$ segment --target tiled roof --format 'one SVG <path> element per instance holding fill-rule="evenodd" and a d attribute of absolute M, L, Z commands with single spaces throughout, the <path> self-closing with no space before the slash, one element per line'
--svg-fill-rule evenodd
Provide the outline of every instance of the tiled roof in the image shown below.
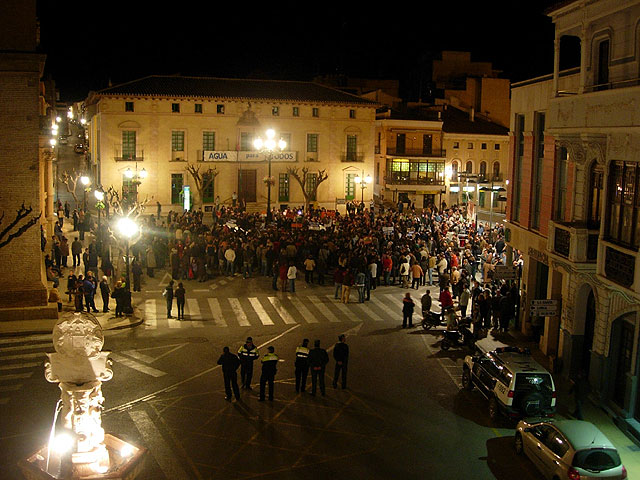
<path fill-rule="evenodd" d="M 444 109 L 442 117 L 443 125 L 442 130 L 447 133 L 498 135 L 509 135 L 509 129 L 498 124 L 483 119 L 480 115 L 476 114 L 473 121 L 470 118 L 470 114 L 449 105 Z"/>
<path fill-rule="evenodd" d="M 267 100 L 324 103 L 337 103 L 376 107 L 378 103 L 313 82 L 269 80 L 237 79 L 202 77 L 163 76 L 149 76 L 140 79 L 106 88 L 95 93 L 100 96 L 145 96 L 182 98 L 186 97 L 203 98 Z"/>

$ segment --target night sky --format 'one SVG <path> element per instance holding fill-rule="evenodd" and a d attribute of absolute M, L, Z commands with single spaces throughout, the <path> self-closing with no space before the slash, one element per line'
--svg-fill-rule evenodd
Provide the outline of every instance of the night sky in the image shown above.
<path fill-rule="evenodd" d="M 491 61 L 504 77 L 516 81 L 551 72 L 553 57 L 553 25 L 543 11 L 555 0 L 534 0 L 478 2 L 389 2 L 384 10 L 371 2 L 262 2 L 256 6 L 251 2 L 195 2 L 188 0 L 166 4 L 135 1 L 89 2 L 38 0 L 38 15 L 41 26 L 41 51 L 47 55 L 45 73 L 54 77 L 63 101 L 83 100 L 89 91 L 153 74 L 206 75 L 210 76 L 310 80 L 315 75 L 340 73 L 356 77 L 399 79 L 404 98 L 412 99 L 430 78 L 430 62 L 442 49 L 471 51 L 473 61 Z"/>

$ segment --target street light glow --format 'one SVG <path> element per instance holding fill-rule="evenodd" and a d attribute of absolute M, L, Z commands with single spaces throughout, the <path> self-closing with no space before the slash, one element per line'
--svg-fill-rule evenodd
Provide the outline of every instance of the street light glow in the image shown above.
<path fill-rule="evenodd" d="M 131 168 L 127 168 L 124 172 L 125 177 L 129 178 L 127 179 L 132 179 L 134 175 L 134 173 L 132 169 Z"/>
<path fill-rule="evenodd" d="M 138 232 L 138 225 L 133 220 L 128 217 L 123 217 L 117 222 L 118 229 L 122 235 L 130 239 Z"/>
<path fill-rule="evenodd" d="M 104 198 L 104 192 L 97 190 L 95 190 L 94 193 L 95 197 L 98 201 L 102 201 Z"/>
<path fill-rule="evenodd" d="M 139 178 L 144 179 L 146 178 L 148 174 L 146 170 L 146 169 L 143 168 L 138 174 Z"/>
<path fill-rule="evenodd" d="M 89 177 L 85 175 L 84 175 L 80 177 L 80 179 L 81 183 L 86 186 L 90 184 L 91 181 Z"/>

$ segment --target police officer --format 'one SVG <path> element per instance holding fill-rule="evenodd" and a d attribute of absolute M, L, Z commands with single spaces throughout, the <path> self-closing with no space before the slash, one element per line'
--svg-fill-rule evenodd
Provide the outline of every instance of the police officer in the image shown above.
<path fill-rule="evenodd" d="M 253 363 L 259 356 L 258 348 L 252 343 L 252 337 L 248 337 L 245 344 L 241 346 L 238 351 L 238 355 L 241 365 L 241 381 L 243 389 L 251 390 L 251 382 L 253 374 Z"/>
<path fill-rule="evenodd" d="M 320 390 L 323 396 L 325 395 L 325 380 L 324 378 L 326 365 L 330 361 L 326 350 L 320 347 L 320 340 L 314 340 L 314 348 L 310 351 L 308 359 L 309 367 L 311 371 L 312 383 L 312 388 L 311 395 L 315 397 L 316 389 L 319 382 Z"/>
<path fill-rule="evenodd" d="M 222 366 L 223 376 L 226 395 L 225 399 L 230 402 L 232 398 L 232 390 L 236 400 L 240 400 L 240 394 L 237 381 L 237 369 L 240 364 L 238 357 L 234 354 L 230 352 L 229 347 L 225 346 L 223 349 L 223 353 L 218 360 L 217 364 Z"/>
<path fill-rule="evenodd" d="M 268 346 L 268 353 L 261 358 L 262 366 L 262 372 L 260 380 L 260 396 L 259 401 L 265 401 L 265 389 L 267 382 L 269 386 L 269 400 L 272 401 L 274 396 L 274 380 L 277 369 L 277 365 L 279 358 L 274 352 L 274 346 Z"/>
<path fill-rule="evenodd" d="M 308 339 L 304 339 L 301 346 L 296 347 L 295 372 L 296 384 L 295 388 L 297 392 L 304 392 L 305 390 L 309 366 L 308 363 L 309 350 L 308 345 L 309 341 Z"/>
<path fill-rule="evenodd" d="M 339 342 L 334 345 L 333 356 L 336 363 L 335 367 L 333 383 L 333 388 L 337 388 L 338 380 L 342 373 L 341 385 L 343 389 L 347 389 L 347 368 L 349 353 L 349 348 L 345 341 L 345 335 L 341 334 L 338 338 Z"/>

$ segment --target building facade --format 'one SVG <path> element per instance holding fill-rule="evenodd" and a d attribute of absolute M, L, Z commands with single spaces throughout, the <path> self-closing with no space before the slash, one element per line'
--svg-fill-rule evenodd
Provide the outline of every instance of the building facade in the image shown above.
<path fill-rule="evenodd" d="M 548 12 L 555 25 L 555 62 L 553 75 L 515 85 L 512 92 L 512 128 L 510 201 L 508 209 L 510 246 L 524 252 L 523 301 L 539 298 L 558 300 L 557 315 L 544 318 L 529 318 L 529 308 L 523 308 L 525 329 L 537 323 L 542 332 L 540 344 L 544 352 L 559 359 L 558 367 L 568 376 L 582 370 L 587 373 L 594 395 L 617 420 L 619 426 L 636 437 L 640 436 L 640 269 L 638 251 L 640 244 L 640 166 L 638 155 L 640 136 L 637 107 L 640 101 L 639 73 L 640 69 L 640 2 L 590 1 L 563 2 Z M 579 68 L 560 72 L 561 45 L 564 37 L 575 37 L 579 43 Z"/>
<path fill-rule="evenodd" d="M 92 93 L 85 103 L 88 117 L 90 157 L 95 167 L 95 174 L 103 188 L 114 187 L 127 199 L 152 199 L 168 209 L 181 210 L 184 205 L 185 187 L 189 186 L 196 205 L 209 209 L 218 201 L 230 204 L 235 200 L 246 205 L 248 211 L 265 211 L 271 183 L 271 208 L 281 208 L 304 205 L 306 199 L 318 207 L 334 208 L 351 200 L 371 200 L 374 188 L 360 189 L 355 180 L 373 174 L 373 146 L 376 103 L 316 83 L 210 78 L 153 76 Z M 286 143 L 284 150 L 275 152 L 269 162 L 268 157 L 254 148 L 253 140 L 258 137 L 265 138 L 266 129 L 273 129 Z M 190 170 L 196 168 L 205 179 L 203 191 L 199 192 Z M 306 196 L 292 174 L 293 169 L 304 180 Z M 315 187 L 325 172 L 328 179 Z M 143 168 L 146 176 L 139 176 Z"/>

